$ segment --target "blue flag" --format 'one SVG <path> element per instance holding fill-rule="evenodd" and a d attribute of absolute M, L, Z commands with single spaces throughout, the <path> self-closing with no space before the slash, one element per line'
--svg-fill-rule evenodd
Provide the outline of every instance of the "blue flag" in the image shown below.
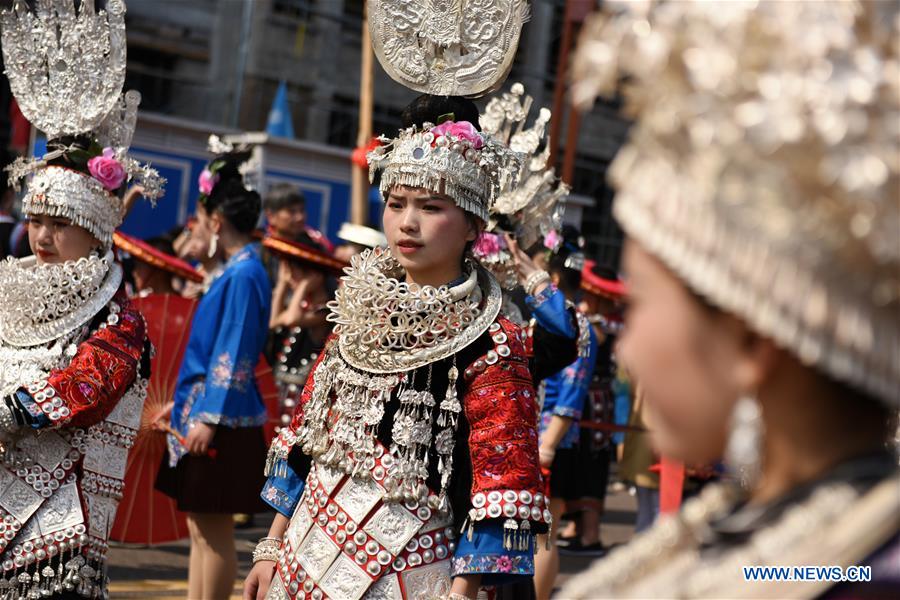
<path fill-rule="evenodd" d="M 287 87 L 285 81 L 281 81 L 278 88 L 269 113 L 266 129 L 267 133 L 273 136 L 292 138 L 294 137 L 294 133 L 287 93 Z"/>

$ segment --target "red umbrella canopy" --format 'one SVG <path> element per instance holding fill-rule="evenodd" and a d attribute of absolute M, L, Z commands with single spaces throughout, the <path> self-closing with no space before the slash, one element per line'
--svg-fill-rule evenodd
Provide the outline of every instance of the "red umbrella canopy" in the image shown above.
<path fill-rule="evenodd" d="M 179 371 L 190 333 L 192 319 L 198 301 L 171 294 L 153 294 L 131 300 L 147 322 L 147 334 L 155 349 L 155 354 L 151 360 L 151 375 L 140 427 L 126 466 L 125 489 L 110 536 L 113 541 L 144 544 L 158 544 L 185 538 L 188 534 L 185 514 L 178 511 L 174 500 L 156 490 L 154 486 L 158 469 L 166 452 L 166 434 L 151 428 L 152 421 L 173 399 Z M 267 437 L 271 439 L 278 416 L 278 393 L 269 364 L 261 357 L 255 373 L 259 389 L 269 414 L 269 420 L 265 428 Z"/>
<path fill-rule="evenodd" d="M 197 301 L 170 294 L 152 294 L 143 298 L 133 299 L 133 306 L 142 313 L 147 324 L 147 334 L 156 352 L 151 361 L 151 375 L 140 427 L 126 466 L 124 495 L 120 503 L 110 536 L 111 540 L 134 543 L 159 544 L 187 537 L 188 531 L 185 515 L 177 511 L 175 501 L 153 488 L 158 469 L 166 449 L 166 435 L 151 428 L 151 421 L 173 398 L 179 369 L 189 336 L 191 322 Z"/>

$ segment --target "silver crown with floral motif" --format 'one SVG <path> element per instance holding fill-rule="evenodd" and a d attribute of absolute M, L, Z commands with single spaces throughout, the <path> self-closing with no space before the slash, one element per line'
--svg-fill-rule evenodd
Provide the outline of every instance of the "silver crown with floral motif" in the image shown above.
<path fill-rule="evenodd" d="M 490 208 L 502 190 L 515 185 L 521 168 L 522 155 L 511 150 L 488 135 L 480 134 L 471 123 L 447 121 L 436 126 L 426 123 L 423 129 L 411 128 L 402 130 L 396 139 L 380 138 L 383 144 L 368 154 L 371 179 L 377 171 L 382 171 L 380 188 L 383 193 L 398 185 L 424 189 L 450 197 L 457 205 L 486 222 Z"/>
<path fill-rule="evenodd" d="M 75 0 L 40 0 L 36 13 L 22 0 L 14 0 L 13 8 L 0 14 L 3 57 L 11 89 L 24 116 L 47 136 L 49 153 L 40 158 L 20 158 L 8 167 L 10 181 L 16 188 L 25 176 L 34 174 L 23 202 L 24 212 L 29 215 L 44 214 L 63 217 L 88 230 L 105 245 L 110 245 L 113 231 L 123 220 L 121 195 L 128 184 L 142 186 L 142 196 L 152 201 L 162 195 L 165 181 L 156 171 L 127 155 L 135 128 L 140 94 L 134 90 L 122 95 L 126 66 L 125 5 L 122 0 L 108 0 L 106 10 L 96 11 L 93 0 L 83 0 L 77 10 Z"/>

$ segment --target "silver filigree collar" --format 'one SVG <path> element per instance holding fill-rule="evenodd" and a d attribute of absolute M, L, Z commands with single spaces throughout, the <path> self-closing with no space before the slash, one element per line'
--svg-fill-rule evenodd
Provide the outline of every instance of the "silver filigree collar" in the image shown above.
<path fill-rule="evenodd" d="M 328 303 L 332 313 L 327 318 L 337 324 L 335 329 L 342 358 L 354 368 L 371 373 L 395 373 L 409 371 L 453 355 L 473 342 L 496 320 L 501 304 L 501 289 L 493 276 L 481 267 L 471 266 L 464 282 L 452 287 L 417 286 L 400 281 L 404 270 L 389 251 L 371 250 L 353 257 L 334 301 Z"/>
<path fill-rule="evenodd" d="M 114 261 L 112 253 L 108 252 L 104 257 L 92 256 L 58 264 L 38 265 L 35 257 L 20 259 L 8 259 L 0 264 L 0 342 L 13 346 L 26 347 L 48 343 L 86 324 L 113 298 L 122 280 L 122 269 Z"/>

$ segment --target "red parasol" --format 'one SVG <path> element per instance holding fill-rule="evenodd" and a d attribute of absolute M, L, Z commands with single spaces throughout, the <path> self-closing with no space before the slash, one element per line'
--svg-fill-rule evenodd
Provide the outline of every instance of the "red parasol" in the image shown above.
<path fill-rule="evenodd" d="M 324 268 L 337 275 L 341 275 L 345 267 L 350 266 L 347 262 L 337 258 L 330 254 L 304 244 L 285 239 L 271 234 L 263 238 L 262 245 L 280 255 L 301 263 Z"/>
<path fill-rule="evenodd" d="M 143 240 L 130 236 L 119 231 L 115 231 L 113 235 L 114 245 L 139 260 L 154 267 L 167 271 L 185 279 L 199 283 L 204 281 L 203 275 L 187 263 L 176 257 L 160 251 Z"/>
<path fill-rule="evenodd" d="M 598 296 L 608 298 L 618 302 L 626 295 L 627 291 L 624 281 L 616 279 L 608 279 L 599 275 L 594 269 L 596 265 L 595 261 L 587 260 L 582 271 L 582 275 L 581 288 L 588 293 Z"/>
<path fill-rule="evenodd" d="M 147 333 L 157 352 L 152 360 L 148 394 L 143 410 L 140 428 L 126 466 L 124 495 L 120 503 L 109 539 L 121 542 L 148 544 L 159 544 L 188 537 L 185 514 L 178 511 L 174 500 L 156 490 L 154 486 L 158 468 L 166 451 L 166 434 L 153 429 L 151 420 L 172 401 L 179 371 L 191 328 L 191 322 L 198 301 L 169 294 L 152 294 L 146 297 L 133 299 L 133 306 L 142 313 L 147 324 Z M 267 362 L 261 357 L 255 373 L 260 391 L 270 417 L 265 427 L 267 439 L 271 439 L 278 416 L 278 391 Z"/>
<path fill-rule="evenodd" d="M 120 503 L 110 536 L 111 540 L 134 543 L 157 544 L 188 537 L 185 515 L 177 511 L 175 501 L 153 488 L 158 468 L 166 451 L 166 435 L 151 428 L 151 421 L 173 398 L 178 373 L 189 335 L 191 320 L 198 301 L 169 294 L 152 294 L 146 297 L 133 299 L 133 306 L 142 313 L 147 324 L 147 334 L 157 351 L 151 362 L 151 375 L 140 427 L 127 463 L 125 478 L 125 493 Z"/>

